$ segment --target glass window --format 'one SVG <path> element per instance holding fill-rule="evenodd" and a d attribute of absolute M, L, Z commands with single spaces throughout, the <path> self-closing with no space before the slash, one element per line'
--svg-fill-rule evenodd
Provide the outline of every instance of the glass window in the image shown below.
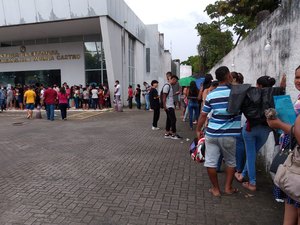
<path fill-rule="evenodd" d="M 103 83 L 107 83 L 107 74 L 106 69 L 105 56 L 103 46 L 101 42 L 84 42 L 85 59 L 86 79 L 86 83 L 89 84 L 95 84 L 99 85 Z"/>

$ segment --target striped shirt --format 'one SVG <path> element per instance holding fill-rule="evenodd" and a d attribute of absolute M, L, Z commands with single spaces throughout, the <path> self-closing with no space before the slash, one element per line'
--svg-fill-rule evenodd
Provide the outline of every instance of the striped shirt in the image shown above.
<path fill-rule="evenodd" d="M 228 86 L 220 85 L 216 89 L 209 93 L 205 101 L 205 105 L 203 107 L 202 112 L 209 114 L 208 113 L 212 112 L 212 116 L 209 120 L 208 126 L 206 130 L 206 135 L 213 137 L 235 136 L 239 136 L 241 131 L 241 115 L 232 115 L 227 112 L 229 96 L 231 91 Z"/>

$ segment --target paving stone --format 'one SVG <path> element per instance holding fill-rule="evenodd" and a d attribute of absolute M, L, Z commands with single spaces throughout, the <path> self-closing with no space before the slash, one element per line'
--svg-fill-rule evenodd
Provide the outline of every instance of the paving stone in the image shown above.
<path fill-rule="evenodd" d="M 82 225 L 86 224 L 97 225 L 156 225 L 161 224 L 194 225 L 282 225 L 283 205 L 274 202 L 272 195 L 272 183 L 260 170 L 257 174 L 258 191 L 254 194 L 246 191 L 238 183 L 234 183 L 241 191 L 237 194 L 214 199 L 208 191 L 210 184 L 204 165 L 191 161 L 188 151 L 190 141 L 186 141 L 185 138 L 192 140 L 195 134 L 189 130 L 187 123 L 177 122 L 179 135 L 185 136 L 183 140 L 164 139 L 163 130 L 151 131 L 152 112 L 125 109 L 125 113 L 95 113 L 71 112 L 72 116 L 66 121 L 24 120 L 25 112 L 5 112 L 0 114 L 0 122 L 3 128 L 0 137 L 0 224 L 9 225 Z M 159 127 L 163 127 L 165 123 L 165 116 L 162 111 Z M 220 184 L 224 186 L 224 173 L 219 174 Z M 18 122 L 21 126 L 14 126 Z"/>

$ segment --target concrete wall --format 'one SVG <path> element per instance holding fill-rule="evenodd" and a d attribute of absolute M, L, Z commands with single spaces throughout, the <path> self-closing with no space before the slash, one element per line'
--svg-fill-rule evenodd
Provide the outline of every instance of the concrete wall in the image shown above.
<path fill-rule="evenodd" d="M 34 61 L 32 56 L 31 58 L 31 62 L 0 63 L 1 72 L 25 71 L 40 70 L 48 70 L 61 69 L 61 79 L 62 83 L 66 82 L 71 85 L 85 84 L 85 65 L 83 49 L 83 43 L 62 43 L 60 44 L 34 45 L 30 45 L 26 47 L 26 53 L 41 51 L 53 51 L 57 50 L 60 55 L 80 55 L 80 58 L 75 60 L 57 60 L 57 55 L 53 55 L 55 59 L 44 61 Z M 0 54 L 11 54 L 20 53 L 20 47 L 2 47 L 0 50 Z"/>
<path fill-rule="evenodd" d="M 245 83 L 250 83 L 255 85 L 257 78 L 263 75 L 268 75 L 276 78 L 278 85 L 282 74 L 287 73 L 287 93 L 290 94 L 293 100 L 295 100 L 300 92 L 294 88 L 294 74 L 295 70 L 300 64 L 300 50 L 299 46 L 300 40 L 300 1 L 296 0 L 284 0 L 281 7 L 274 12 L 269 18 L 264 21 L 244 40 L 215 66 L 210 72 L 211 74 L 215 75 L 215 71 L 219 66 L 224 65 L 229 67 L 231 71 L 241 72 L 245 78 Z M 267 142 L 261 151 L 262 154 L 266 162 L 266 168 L 268 168 L 272 160 L 274 153 L 274 138 L 272 133 L 271 133 Z M 268 37 L 271 37 L 270 41 L 272 48 L 270 52 L 265 51 Z"/>
<path fill-rule="evenodd" d="M 291 1 L 287 0 L 282 2 L 282 6 L 272 14 L 269 18 L 264 21 L 244 40 L 212 69 L 211 72 L 214 76 L 216 68 L 222 65 L 226 65 L 233 71 L 241 72 L 245 77 L 245 82 L 250 83 L 254 85 L 257 78 L 264 75 L 268 75 L 276 78 L 278 84 L 281 77 L 282 73 L 286 73 L 288 77 L 287 92 L 291 95 L 293 99 L 297 99 L 298 92 L 294 87 L 293 81 L 295 68 L 300 65 L 300 50 L 299 46 L 300 40 L 300 2 L 296 0 Z M 266 52 L 264 49 L 267 43 L 267 38 L 271 33 L 271 43 L 272 49 L 270 53 Z"/>

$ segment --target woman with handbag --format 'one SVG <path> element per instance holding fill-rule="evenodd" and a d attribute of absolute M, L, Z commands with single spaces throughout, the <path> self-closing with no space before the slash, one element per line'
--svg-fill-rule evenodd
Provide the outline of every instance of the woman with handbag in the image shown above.
<path fill-rule="evenodd" d="M 290 196 L 299 196 L 299 193 L 294 193 L 290 194 L 290 190 L 284 190 L 284 188 L 280 189 L 277 185 L 274 188 L 274 194 L 277 201 L 284 200 L 285 202 L 284 225 L 300 225 L 300 200 Z M 297 143 L 300 143 L 300 117 L 298 116 L 295 123 L 294 128 L 290 125 L 283 122 L 277 118 L 275 119 L 268 119 L 267 121 L 269 126 L 274 129 L 279 129 L 283 130 L 286 134 L 290 133 L 294 133 Z M 295 72 L 295 77 L 294 82 L 296 89 L 300 91 L 300 65 Z M 293 182 L 293 189 L 297 191 L 294 192 L 300 192 L 300 176 L 298 172 L 299 178 L 295 179 L 298 181 Z M 300 94 L 294 106 L 296 114 L 299 115 L 300 113 L 299 108 L 300 110 Z M 299 145 L 297 144 L 293 151 L 292 155 L 293 154 L 297 153 L 297 157 L 300 154 Z M 297 164 L 292 165 L 299 171 L 299 163 L 297 169 Z M 276 173 L 275 180 L 280 175 Z M 285 135 L 285 138 L 292 138 Z M 294 160 L 298 160 L 297 159 L 294 155 Z M 293 175 L 297 177 L 297 173 Z M 289 179 L 284 179 L 287 180 Z"/>

